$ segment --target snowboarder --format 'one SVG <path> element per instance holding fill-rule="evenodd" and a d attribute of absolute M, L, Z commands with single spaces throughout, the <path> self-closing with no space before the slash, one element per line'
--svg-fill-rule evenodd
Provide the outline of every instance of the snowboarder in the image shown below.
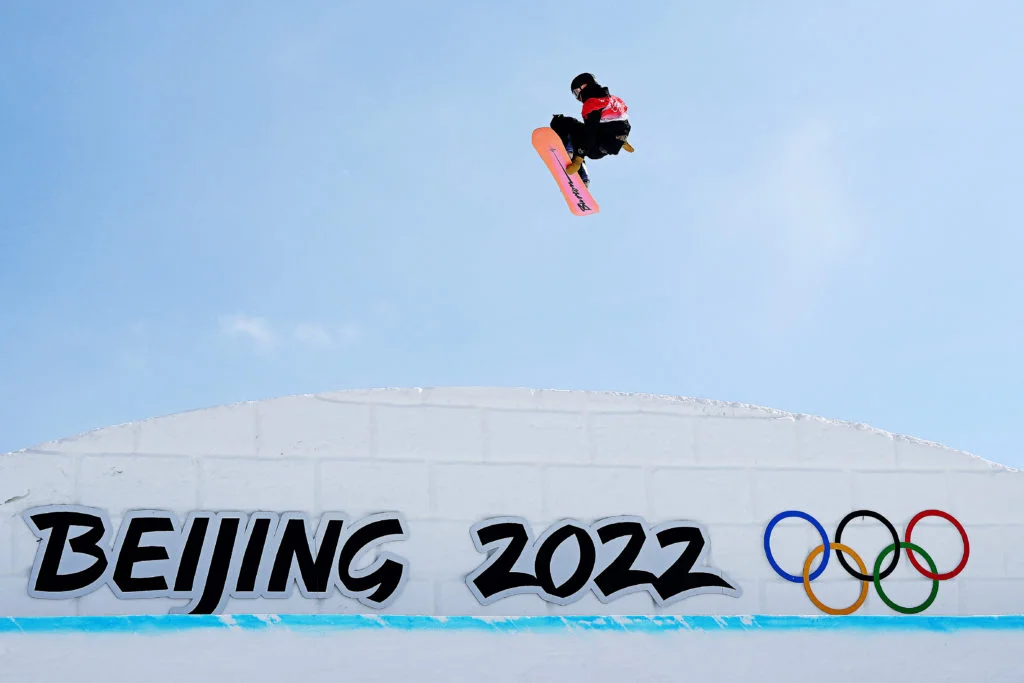
<path fill-rule="evenodd" d="M 584 158 L 598 159 L 608 155 L 617 155 L 621 149 L 631 153 L 635 150 L 627 140 L 631 127 L 628 117 L 628 107 L 622 99 L 610 93 L 608 88 L 599 84 L 592 73 L 581 73 L 573 79 L 570 86 L 573 94 L 582 104 L 582 121 L 573 117 L 557 114 L 553 116 L 550 126 L 559 136 L 573 159 L 565 171 L 571 175 L 581 171 Z"/>

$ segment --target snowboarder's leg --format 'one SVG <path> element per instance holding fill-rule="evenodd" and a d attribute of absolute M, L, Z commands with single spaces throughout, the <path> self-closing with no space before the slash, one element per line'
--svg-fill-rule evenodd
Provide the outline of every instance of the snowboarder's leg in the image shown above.
<path fill-rule="evenodd" d="M 623 122 L 623 130 L 618 136 L 618 138 L 622 143 L 621 149 L 629 153 L 631 153 L 635 151 L 632 145 L 628 141 L 628 136 L 631 130 L 631 126 L 628 120 Z"/>
<path fill-rule="evenodd" d="M 554 130 L 568 150 L 569 145 L 571 140 L 576 140 L 577 151 L 581 140 L 585 139 L 585 126 L 583 122 L 572 117 L 557 114 L 551 120 L 550 127 Z"/>
<path fill-rule="evenodd" d="M 587 154 L 587 150 L 580 147 L 579 141 L 586 139 L 586 129 L 584 123 L 572 117 L 557 114 L 552 117 L 550 127 L 559 135 L 572 161 L 565 171 L 571 175 L 578 173 L 585 184 L 589 186 L 589 177 L 583 165 L 584 158 Z"/>
<path fill-rule="evenodd" d="M 633 152 L 635 148 L 628 142 L 628 138 L 631 128 L 629 121 L 615 121 L 601 124 L 598 130 L 598 139 L 597 144 L 601 151 L 613 155 L 617 155 L 620 151 Z"/>

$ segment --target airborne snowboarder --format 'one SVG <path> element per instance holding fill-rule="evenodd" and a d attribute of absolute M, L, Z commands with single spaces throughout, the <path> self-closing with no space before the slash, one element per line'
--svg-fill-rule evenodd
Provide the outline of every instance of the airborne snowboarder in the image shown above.
<path fill-rule="evenodd" d="M 592 73 L 581 73 L 572 80 L 570 87 L 575 98 L 582 103 L 582 121 L 573 117 L 557 114 L 553 116 L 550 126 L 559 136 L 572 158 L 565 171 L 571 175 L 578 172 L 585 183 L 590 184 L 583 165 L 584 158 L 599 159 L 607 155 L 617 155 L 621 149 L 631 153 L 635 150 L 627 140 L 631 127 L 628 117 L 628 107 L 622 99 L 610 93 L 608 88 L 600 85 Z"/>

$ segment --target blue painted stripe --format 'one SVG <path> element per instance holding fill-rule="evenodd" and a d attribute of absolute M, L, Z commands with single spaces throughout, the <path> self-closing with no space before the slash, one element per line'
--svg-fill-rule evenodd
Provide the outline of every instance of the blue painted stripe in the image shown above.
<path fill-rule="evenodd" d="M 1024 630 L 1024 615 L 944 616 L 870 616 L 864 615 L 838 616 L 762 615 L 740 616 L 518 616 L 506 617 L 472 616 L 338 615 L 315 614 L 257 615 L 168 615 L 36 617 L 0 617 L 0 634 L 73 633 L 163 633 L 202 630 L 266 631 L 275 630 L 322 632 L 365 630 L 430 631 L 479 631 L 496 633 L 592 631 L 596 632 L 659 633 L 686 631 L 847 631 L 952 632 L 972 630 L 1000 631 Z"/>

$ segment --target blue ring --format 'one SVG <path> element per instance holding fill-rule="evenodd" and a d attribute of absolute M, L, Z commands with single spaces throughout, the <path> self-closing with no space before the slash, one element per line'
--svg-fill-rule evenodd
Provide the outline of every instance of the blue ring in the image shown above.
<path fill-rule="evenodd" d="M 770 536 L 775 526 L 784 519 L 794 517 L 804 519 L 813 525 L 820 534 L 824 547 L 823 560 L 817 570 L 809 575 L 809 580 L 814 580 L 824 571 L 828 563 L 830 555 L 830 542 L 822 525 L 814 518 L 808 514 L 800 511 L 791 510 L 779 513 L 769 523 L 764 534 L 764 549 L 766 557 L 775 572 L 783 578 L 795 583 L 803 583 L 803 577 L 790 574 L 782 570 L 775 560 L 770 549 Z"/>

